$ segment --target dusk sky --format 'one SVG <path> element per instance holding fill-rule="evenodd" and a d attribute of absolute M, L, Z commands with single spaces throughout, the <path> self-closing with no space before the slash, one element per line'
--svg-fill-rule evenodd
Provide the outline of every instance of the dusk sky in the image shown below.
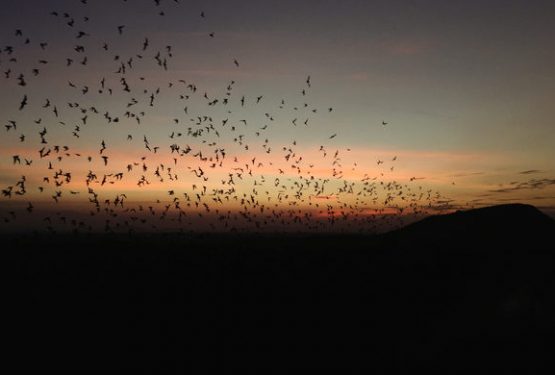
<path fill-rule="evenodd" d="M 373 213 L 418 214 L 513 202 L 530 203 L 555 217 L 555 3 L 551 1 L 376 1 L 372 0 L 234 1 L 146 0 L 3 0 L 0 18 L 0 189 L 0 217 L 8 231 L 27 223 L 38 226 L 48 216 L 92 215 L 131 215 L 152 205 L 157 215 L 187 213 L 187 225 L 221 215 L 229 218 L 239 212 L 249 213 L 248 222 L 269 220 L 268 211 L 287 212 L 272 216 L 276 221 L 300 218 L 356 217 L 357 226 Z M 125 205 L 113 201 L 124 196 Z"/>

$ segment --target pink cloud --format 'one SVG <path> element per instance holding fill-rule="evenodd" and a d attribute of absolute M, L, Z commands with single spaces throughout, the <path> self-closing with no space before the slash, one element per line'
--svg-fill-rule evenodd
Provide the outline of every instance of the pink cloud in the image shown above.
<path fill-rule="evenodd" d="M 395 56 L 412 56 L 421 54 L 426 52 L 432 49 L 436 45 L 435 41 L 429 38 L 421 37 L 407 37 L 405 38 L 401 38 L 389 40 L 382 42 L 381 48 L 388 53 Z"/>
<path fill-rule="evenodd" d="M 364 72 L 359 72 L 355 73 L 348 75 L 348 79 L 359 82 L 364 82 L 368 81 L 369 77 L 368 73 Z"/>

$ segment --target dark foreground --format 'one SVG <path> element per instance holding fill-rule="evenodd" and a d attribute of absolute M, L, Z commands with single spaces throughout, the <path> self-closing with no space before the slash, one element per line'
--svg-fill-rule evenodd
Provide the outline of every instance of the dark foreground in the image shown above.
<path fill-rule="evenodd" d="M 6 278 L 3 296 L 6 355 L 22 374 L 32 368 L 109 373 L 131 370 L 135 373 L 184 373 L 196 366 L 225 368 L 224 373 L 256 369 L 263 373 L 283 373 L 292 368 L 342 368 L 344 372 L 425 368 L 446 373 L 471 373 L 497 370 L 532 373 L 551 365 L 550 345 L 555 338 L 555 222 L 530 206 L 515 205 L 496 207 L 428 219 L 385 236 L 280 236 L 274 235 L 194 236 L 74 236 L 7 238 L 1 258 Z"/>

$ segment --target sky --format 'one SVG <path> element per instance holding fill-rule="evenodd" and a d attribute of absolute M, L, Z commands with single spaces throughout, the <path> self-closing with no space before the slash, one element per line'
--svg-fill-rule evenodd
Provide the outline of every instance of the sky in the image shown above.
<path fill-rule="evenodd" d="M 530 203 L 555 217 L 555 130 L 553 101 L 555 97 L 555 3 L 548 1 L 315 1 L 232 1 L 110 0 L 4 0 L 0 17 L 0 189 L 0 214 L 3 230 L 101 228 L 112 230 L 171 228 L 301 230 L 372 230 L 384 223 L 398 226 L 409 213 L 416 217 L 438 212 L 506 203 Z M 25 95 L 28 103 L 19 109 Z"/>

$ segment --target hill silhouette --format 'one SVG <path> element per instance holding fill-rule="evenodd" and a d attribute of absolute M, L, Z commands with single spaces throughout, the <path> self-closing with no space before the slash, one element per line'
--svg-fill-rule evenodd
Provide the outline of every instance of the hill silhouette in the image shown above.
<path fill-rule="evenodd" d="M 554 220 L 533 206 L 524 204 L 507 204 L 464 211 L 458 211 L 454 213 L 445 215 L 431 216 L 388 234 L 390 236 L 414 240 L 423 239 L 427 241 L 437 242 L 446 239 L 457 241 L 488 239 L 504 242 L 512 236 L 525 237 L 529 240 L 534 241 L 536 235 L 541 236 L 553 229 Z"/>
<path fill-rule="evenodd" d="M 331 368 L 359 370 L 428 368 L 449 373 L 467 373 L 478 369 L 509 371 L 539 371 L 551 362 L 548 345 L 555 332 L 555 283 L 553 241 L 555 222 L 530 205 L 504 205 L 431 217 L 394 232 L 379 236 L 327 235 L 212 235 L 182 236 L 176 235 L 15 237 L 8 239 L 3 262 L 10 269 L 9 290 L 5 296 L 14 332 L 8 335 L 13 348 L 23 348 L 24 358 L 33 357 L 42 365 L 94 367 L 132 370 L 136 372 L 183 372 L 190 367 L 184 355 L 201 362 L 205 367 L 222 366 L 232 369 L 257 369 L 276 374 L 292 368 Z M 63 362 L 53 353 L 64 353 Z"/>

